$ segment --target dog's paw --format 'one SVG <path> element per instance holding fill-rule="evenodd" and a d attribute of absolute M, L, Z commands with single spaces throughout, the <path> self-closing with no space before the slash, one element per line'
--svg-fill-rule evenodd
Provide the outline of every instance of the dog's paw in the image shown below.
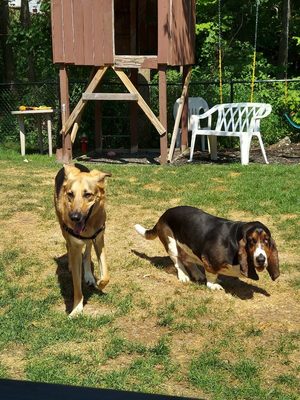
<path fill-rule="evenodd" d="M 221 285 L 217 283 L 207 282 L 206 286 L 210 289 L 213 290 L 224 290 L 224 289 Z"/>
<path fill-rule="evenodd" d="M 87 285 L 97 287 L 95 278 L 94 278 L 93 274 L 89 271 L 85 271 L 84 274 L 84 279 Z"/>
<path fill-rule="evenodd" d="M 185 283 L 190 282 L 190 277 L 182 271 L 180 270 L 178 270 L 178 278 L 180 282 Z"/>
<path fill-rule="evenodd" d="M 69 315 L 69 318 L 73 318 L 79 316 L 83 311 L 83 301 L 80 301 L 79 303 L 72 311 Z"/>
<path fill-rule="evenodd" d="M 110 279 L 101 279 L 97 281 L 97 286 L 99 290 L 101 290 L 108 284 L 109 280 Z"/>

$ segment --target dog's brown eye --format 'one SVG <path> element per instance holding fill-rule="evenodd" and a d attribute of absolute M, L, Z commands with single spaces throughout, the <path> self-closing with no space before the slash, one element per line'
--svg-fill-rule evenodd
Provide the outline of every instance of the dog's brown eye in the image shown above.
<path fill-rule="evenodd" d="M 91 199 L 93 195 L 93 194 L 89 192 L 85 192 L 83 196 L 87 199 Z"/>
<path fill-rule="evenodd" d="M 250 238 L 249 236 L 248 241 L 250 245 L 255 245 L 257 243 L 256 239 L 255 239 L 251 237 Z"/>
<path fill-rule="evenodd" d="M 74 198 L 74 193 L 72 191 L 68 191 L 70 192 L 67 192 L 68 199 L 71 200 Z"/>

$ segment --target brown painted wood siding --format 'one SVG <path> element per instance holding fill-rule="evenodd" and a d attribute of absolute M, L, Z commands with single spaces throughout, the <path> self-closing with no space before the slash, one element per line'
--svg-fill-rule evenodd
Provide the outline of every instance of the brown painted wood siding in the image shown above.
<path fill-rule="evenodd" d="M 114 28 L 114 0 L 51 0 L 53 56 L 54 63 L 62 63 L 80 65 L 90 65 L 101 66 L 114 64 Z M 157 0 L 157 20 L 158 44 L 157 49 L 158 63 L 169 65 L 188 65 L 194 63 L 195 31 L 195 0 Z M 141 36 L 140 41 L 145 40 Z"/>
<path fill-rule="evenodd" d="M 160 0 L 158 7 L 158 64 L 168 64 L 170 59 L 169 50 L 169 43 L 171 35 L 170 29 L 169 12 L 170 8 L 169 6 L 170 0 Z"/>
<path fill-rule="evenodd" d="M 195 24 L 196 20 L 195 15 L 195 0 L 159 0 L 158 5 L 158 64 L 177 65 L 185 65 L 194 64 L 195 42 Z"/>
<path fill-rule="evenodd" d="M 195 38 L 195 0 L 173 0 L 172 3 L 172 52 L 171 65 L 181 65 L 194 64 Z"/>
<path fill-rule="evenodd" d="M 113 64 L 114 58 L 113 16 L 113 0 L 51 0 L 53 59 L 54 63 L 63 63 L 79 65 L 91 65 L 100 66 Z"/>

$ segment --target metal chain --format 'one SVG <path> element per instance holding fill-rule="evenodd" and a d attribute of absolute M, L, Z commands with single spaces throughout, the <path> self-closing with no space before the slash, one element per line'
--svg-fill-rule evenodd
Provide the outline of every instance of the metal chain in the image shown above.
<path fill-rule="evenodd" d="M 221 27 L 221 0 L 219 0 L 218 5 L 218 27 L 219 25 L 218 39 L 219 43 L 218 44 L 219 46 L 218 51 L 219 61 L 218 59 L 219 67 L 219 86 L 220 102 L 222 105 L 223 101 L 223 96 L 222 77 L 222 46 Z"/>
<path fill-rule="evenodd" d="M 253 102 L 254 92 L 255 81 L 256 65 L 256 55 L 257 43 L 258 23 L 258 18 L 259 4 L 259 0 L 256 0 L 256 11 L 255 26 L 254 45 L 253 61 L 252 66 L 252 70 L 251 87 L 250 102 Z"/>

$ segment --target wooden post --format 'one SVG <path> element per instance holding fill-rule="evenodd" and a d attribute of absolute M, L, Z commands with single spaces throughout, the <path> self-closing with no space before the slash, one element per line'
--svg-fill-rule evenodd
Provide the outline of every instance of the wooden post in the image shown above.
<path fill-rule="evenodd" d="M 99 151 L 102 152 L 103 145 L 102 126 L 102 102 L 100 101 L 96 101 L 95 104 L 95 108 L 94 112 L 95 118 L 95 135 L 94 140 L 95 152 Z M 101 82 L 96 86 L 95 91 L 97 92 L 99 91 L 101 86 Z M 91 74 L 89 80 L 90 82 L 92 78 L 93 78 L 92 73 Z M 91 71 L 94 72 L 95 74 L 95 71 Z"/>
<path fill-rule="evenodd" d="M 165 164 L 167 161 L 167 152 L 168 148 L 167 137 L 167 91 L 166 70 L 166 64 L 158 66 L 159 76 L 159 116 L 161 124 L 165 127 L 165 134 L 160 136 L 160 150 L 161 154 L 160 161 L 161 164 Z"/>
<path fill-rule="evenodd" d="M 172 160 L 176 142 L 177 137 L 181 118 L 182 116 L 182 112 L 184 108 L 184 104 L 188 103 L 187 102 L 188 96 L 188 87 L 191 76 L 192 69 L 190 68 L 185 78 L 181 96 L 180 98 L 180 102 L 175 120 L 172 136 L 169 152 L 168 157 L 168 161 L 171 162 Z"/>
<path fill-rule="evenodd" d="M 185 151 L 188 146 L 188 85 L 190 77 L 190 75 L 187 84 L 186 83 L 187 78 L 191 69 L 189 66 L 183 66 L 183 74 L 182 78 L 183 84 L 183 92 L 185 88 L 185 90 L 183 102 L 183 106 L 181 122 L 182 123 L 181 128 L 181 152 Z"/>
<path fill-rule="evenodd" d="M 73 127 L 71 133 L 71 142 L 74 143 L 79 127 L 81 118 L 81 115 L 79 115 L 75 121 L 73 125 Z"/>
<path fill-rule="evenodd" d="M 69 116 L 70 112 L 69 95 L 69 85 L 67 71 L 65 64 L 61 64 L 59 68 L 60 93 L 60 97 L 62 110 L 61 109 L 62 115 L 62 126 L 64 125 L 65 121 Z M 71 138 L 70 134 L 66 135 L 62 135 L 62 149 L 57 149 L 56 156 L 59 162 L 69 163 L 72 159 L 72 147 Z"/>
<path fill-rule="evenodd" d="M 133 101 L 130 105 L 130 123 L 131 137 L 130 152 L 135 154 L 138 150 L 138 132 L 137 127 L 138 109 L 137 102 Z M 138 79 L 138 69 L 131 69 L 131 80 L 133 84 L 137 87 Z"/>
<path fill-rule="evenodd" d="M 130 105 L 130 130 L 131 134 L 130 141 L 130 152 L 135 154 L 138 150 L 138 131 L 137 126 L 138 112 L 138 108 L 137 104 L 134 100 Z M 131 54 L 137 54 L 137 36 L 136 38 L 137 30 L 137 2 L 138 1 L 134 0 L 130 2 L 130 48 Z M 133 68 L 130 70 L 131 74 L 131 81 L 136 88 L 138 84 L 138 68 Z"/>

